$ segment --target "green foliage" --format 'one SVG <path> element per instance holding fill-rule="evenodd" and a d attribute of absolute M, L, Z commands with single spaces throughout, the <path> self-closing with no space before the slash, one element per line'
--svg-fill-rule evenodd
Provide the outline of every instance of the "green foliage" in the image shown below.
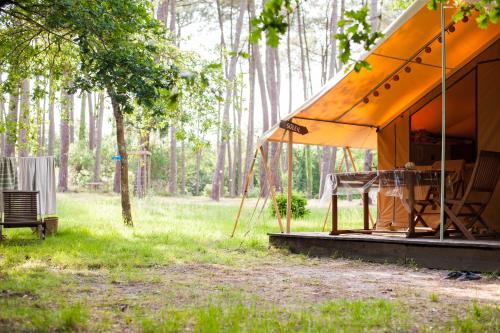
<path fill-rule="evenodd" d="M 304 196 L 297 194 L 292 194 L 291 210 L 293 218 L 303 218 L 310 214 L 310 210 L 306 208 L 307 206 L 307 200 Z M 278 194 L 276 200 L 277 198 L 278 208 L 280 213 L 282 217 L 286 216 L 287 204 L 287 195 L 283 194 Z M 277 216 L 273 205 L 271 201 L 269 204 L 269 210 L 272 216 Z"/>
<path fill-rule="evenodd" d="M 268 0 L 265 4 L 259 16 L 252 19 L 252 30 L 250 36 L 250 43 L 257 43 L 262 37 L 262 33 L 265 32 L 267 44 L 273 47 L 277 47 L 279 43 L 281 34 L 282 35 L 286 33 L 288 25 L 287 20 L 287 15 L 293 12 L 293 9 L 291 5 L 292 0 Z M 297 4 L 298 0 L 296 0 Z"/>
<path fill-rule="evenodd" d="M 364 68 L 371 71 L 371 65 L 366 61 L 353 59 L 352 54 L 353 44 L 360 45 L 365 51 L 369 51 L 374 46 L 378 40 L 384 36 L 380 31 L 372 32 L 372 28 L 369 19 L 369 9 L 367 5 L 358 10 L 350 10 L 345 12 L 345 18 L 339 21 L 338 25 L 340 28 L 344 28 L 345 32 L 336 34 L 335 37 L 339 42 L 339 59 L 341 63 L 346 64 L 352 62 L 354 63 L 354 71 L 359 72 Z"/>
<path fill-rule="evenodd" d="M 462 20 L 466 17 L 470 17 L 475 12 L 479 13 L 476 19 L 477 25 L 482 29 L 487 29 L 490 23 L 497 24 L 500 17 L 500 1 L 496 0 L 475 0 L 471 1 L 459 0 L 453 0 L 454 4 L 457 8 L 456 12 L 453 16 L 453 20 L 457 22 Z M 436 10 L 440 7 L 439 3 L 447 3 L 447 0 L 431 0 L 428 4 L 428 8 L 431 10 Z"/>

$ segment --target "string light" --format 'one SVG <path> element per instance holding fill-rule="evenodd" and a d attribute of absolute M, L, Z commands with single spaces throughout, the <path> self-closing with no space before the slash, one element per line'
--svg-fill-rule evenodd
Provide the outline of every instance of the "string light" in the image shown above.
<path fill-rule="evenodd" d="M 455 25 L 451 24 L 447 30 L 450 34 L 456 31 Z M 428 45 L 422 50 L 428 54 L 432 52 L 432 48 Z M 411 73 L 412 69 L 409 65 L 404 66 L 404 70 L 407 74 Z M 417 56 L 414 60 L 417 64 L 421 64 L 423 60 L 421 56 Z M 391 84 L 388 82 L 384 82 L 384 87 L 387 91 L 391 88 Z M 391 78 L 395 81 L 400 81 L 400 74 L 396 74 Z M 372 94 L 375 97 L 379 97 L 381 93 L 377 90 L 374 90 Z M 365 104 L 369 104 L 369 99 L 366 95 L 362 100 Z M 469 21 L 469 17 L 465 15 L 462 19 L 462 22 L 465 23 Z M 442 43 L 442 39 L 439 35 L 437 39 L 438 43 Z M 409 58 L 408 63 L 410 63 L 413 61 Z"/>

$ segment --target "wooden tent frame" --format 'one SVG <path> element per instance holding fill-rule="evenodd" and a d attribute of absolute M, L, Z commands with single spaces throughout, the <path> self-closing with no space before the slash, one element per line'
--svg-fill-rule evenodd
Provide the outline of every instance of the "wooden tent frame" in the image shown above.
<path fill-rule="evenodd" d="M 238 211 L 232 229 L 231 237 L 234 237 L 235 232 L 238 225 L 245 200 L 248 195 L 248 188 L 253 175 L 256 160 L 260 151 L 263 169 L 267 183 L 269 187 L 269 191 L 281 233 L 285 232 L 283 225 L 281 214 L 278 207 L 275 188 L 273 184 L 270 170 L 268 165 L 268 161 L 262 144 L 255 151 L 254 156 L 251 162 L 250 167 L 245 180 L 244 188 Z M 290 233 L 291 229 L 292 211 L 291 213 L 293 178 L 293 131 L 285 130 L 281 139 L 280 144 L 282 144 L 285 136 L 288 132 L 287 167 L 288 176 L 287 187 L 286 227 L 286 233 Z M 349 159 L 355 172 L 358 172 L 350 147 L 343 147 L 343 155 L 340 163 L 338 172 L 340 172 L 345 161 L 346 168 L 348 159 Z M 330 201 L 323 223 L 322 231 L 325 231 L 327 222 L 332 206 L 332 201 Z M 251 222 L 261 199 L 263 184 L 261 184 L 261 191 L 253 210 L 250 219 Z M 368 211 L 370 221 L 373 227 L 376 225 L 370 212 Z M 275 158 L 278 159 L 281 153 L 281 145 Z M 264 208 L 267 201 L 267 196 L 262 207 Z"/>

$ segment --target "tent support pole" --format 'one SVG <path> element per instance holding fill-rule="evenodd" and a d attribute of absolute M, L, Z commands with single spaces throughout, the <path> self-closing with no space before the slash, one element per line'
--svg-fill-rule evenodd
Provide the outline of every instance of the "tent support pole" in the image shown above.
<path fill-rule="evenodd" d="M 267 159 L 263 148 L 262 145 L 259 149 L 261 153 L 263 165 L 264 165 L 264 169 L 267 181 L 268 181 L 269 189 L 275 211 L 280 229 L 281 233 L 283 233 L 284 232 L 281 215 L 277 203 L 275 190 L 271 180 L 270 172 L 269 168 L 267 164 Z"/>
<path fill-rule="evenodd" d="M 252 178 L 253 170 L 257 156 L 258 152 L 258 149 L 256 149 L 254 156 L 249 169 L 248 173 L 246 177 L 245 185 L 240 204 L 239 208 L 233 227 L 231 235 L 231 237 L 233 237 L 240 217 L 244 202 L 246 197 L 248 193 L 248 189 L 251 178 Z"/>
<path fill-rule="evenodd" d="M 441 4 L 441 50 L 442 55 L 441 59 L 442 79 L 441 91 L 442 97 L 442 114 L 441 153 L 441 157 L 440 202 L 440 240 L 442 241 L 444 237 L 445 203 L 445 175 L 446 145 L 446 66 L 445 27 L 445 12 L 444 0 Z"/>
<path fill-rule="evenodd" d="M 293 186 L 292 179 L 293 175 L 292 171 L 293 167 L 293 132 L 289 130 L 288 137 L 288 179 L 287 200 L 286 222 L 287 222 L 286 228 L 286 232 L 289 233 L 291 232 L 291 219 L 292 211 L 291 213 L 292 201 L 292 184 Z"/>

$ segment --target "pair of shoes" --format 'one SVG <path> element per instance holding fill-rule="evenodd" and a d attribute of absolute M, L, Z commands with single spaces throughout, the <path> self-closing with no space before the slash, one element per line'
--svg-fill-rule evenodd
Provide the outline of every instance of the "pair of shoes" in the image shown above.
<path fill-rule="evenodd" d="M 446 277 L 444 278 L 447 279 L 456 279 L 460 278 L 463 274 L 462 272 L 458 271 L 453 271 L 449 273 L 448 273 Z"/>
<path fill-rule="evenodd" d="M 467 271 L 454 271 L 449 273 L 448 273 L 445 279 L 452 279 L 460 281 L 466 281 L 477 280 L 482 279 L 480 275 L 473 272 Z"/>
<path fill-rule="evenodd" d="M 458 281 L 469 281 L 482 279 L 480 278 L 482 277 L 478 274 L 472 272 L 466 271 L 468 272 L 464 272 L 464 273 L 460 278 L 459 276 Z"/>

